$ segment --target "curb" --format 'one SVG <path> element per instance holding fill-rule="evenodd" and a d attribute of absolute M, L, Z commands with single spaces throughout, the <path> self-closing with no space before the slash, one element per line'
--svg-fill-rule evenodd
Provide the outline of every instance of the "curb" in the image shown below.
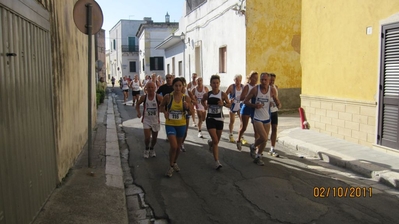
<path fill-rule="evenodd" d="M 129 149 L 126 143 L 126 135 L 123 129 L 122 120 L 121 116 L 119 112 L 114 93 L 110 92 L 108 99 L 112 102 L 111 106 L 113 111 L 113 121 L 116 125 L 116 136 L 118 144 L 118 152 L 120 157 L 120 161 L 122 173 L 122 178 L 121 182 L 124 189 L 125 207 L 126 207 L 127 217 L 129 223 L 144 223 L 165 224 L 169 222 L 165 219 L 158 219 L 156 218 L 152 209 L 145 201 L 145 191 L 139 186 L 135 185 L 131 172 L 128 160 L 129 156 Z"/>
<path fill-rule="evenodd" d="M 366 177 L 371 178 L 387 186 L 397 189 L 399 189 L 399 173 L 385 168 L 377 165 L 371 164 L 367 162 L 360 161 L 356 158 L 350 157 L 341 153 L 334 151 L 324 147 L 300 140 L 292 138 L 289 135 L 292 129 L 288 129 L 280 133 L 280 137 L 278 137 L 277 142 L 295 151 L 297 151 L 312 157 L 320 159 L 331 164 L 354 172 L 362 175 Z"/>
<path fill-rule="evenodd" d="M 108 97 L 108 102 L 106 116 L 107 116 L 106 125 L 107 130 L 106 133 L 106 166 L 105 170 L 106 180 L 106 185 L 115 187 L 123 190 L 123 196 L 124 200 L 123 201 L 125 217 L 125 223 L 128 223 L 128 213 L 126 208 L 126 204 L 125 191 L 123 180 L 123 174 L 121 164 L 121 158 L 119 148 L 115 118 L 114 110 L 113 105 L 113 99 Z"/>

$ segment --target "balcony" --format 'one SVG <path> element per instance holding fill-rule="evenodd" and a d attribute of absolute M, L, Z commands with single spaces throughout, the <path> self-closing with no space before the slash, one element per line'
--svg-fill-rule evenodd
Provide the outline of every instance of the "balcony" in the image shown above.
<path fill-rule="evenodd" d="M 138 45 L 123 45 L 121 46 L 122 48 L 122 52 L 138 52 L 139 50 L 139 49 Z"/>

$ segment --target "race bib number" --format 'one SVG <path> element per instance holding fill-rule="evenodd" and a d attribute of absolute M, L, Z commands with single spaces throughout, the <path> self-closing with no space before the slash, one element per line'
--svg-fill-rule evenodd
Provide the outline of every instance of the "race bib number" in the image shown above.
<path fill-rule="evenodd" d="M 216 105 L 210 105 L 208 109 L 208 113 L 211 114 L 220 114 L 221 112 L 221 107 Z"/>
<path fill-rule="evenodd" d="M 182 111 L 170 111 L 169 114 L 169 119 L 172 120 L 181 120 L 182 118 Z"/>
<path fill-rule="evenodd" d="M 200 104 L 201 104 L 201 102 L 202 98 L 197 98 L 197 103 Z"/>
<path fill-rule="evenodd" d="M 259 103 L 263 105 L 263 106 L 269 103 L 269 99 L 265 98 L 257 98 L 257 103 Z"/>
<path fill-rule="evenodd" d="M 147 108 L 147 115 L 150 116 L 156 116 L 156 108 Z"/>

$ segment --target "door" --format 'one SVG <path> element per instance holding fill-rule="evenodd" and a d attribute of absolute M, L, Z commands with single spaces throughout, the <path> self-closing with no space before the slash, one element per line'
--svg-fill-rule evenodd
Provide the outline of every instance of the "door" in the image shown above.
<path fill-rule="evenodd" d="M 395 149 L 399 149 L 399 82 L 399 23 L 395 23 L 393 24 L 385 25 L 382 27 L 381 56 L 380 81 L 379 96 L 380 94 L 379 103 L 379 110 L 377 144 Z"/>

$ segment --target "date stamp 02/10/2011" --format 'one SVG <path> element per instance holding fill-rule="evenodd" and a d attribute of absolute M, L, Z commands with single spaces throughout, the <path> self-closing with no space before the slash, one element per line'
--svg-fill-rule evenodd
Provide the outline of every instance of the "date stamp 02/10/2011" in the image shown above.
<path fill-rule="evenodd" d="M 327 198 L 331 197 L 336 198 L 371 198 L 372 196 L 372 187 L 355 187 L 351 186 L 345 187 L 326 187 L 320 186 L 322 187 L 314 187 L 313 190 L 313 196 L 316 198 Z"/>

